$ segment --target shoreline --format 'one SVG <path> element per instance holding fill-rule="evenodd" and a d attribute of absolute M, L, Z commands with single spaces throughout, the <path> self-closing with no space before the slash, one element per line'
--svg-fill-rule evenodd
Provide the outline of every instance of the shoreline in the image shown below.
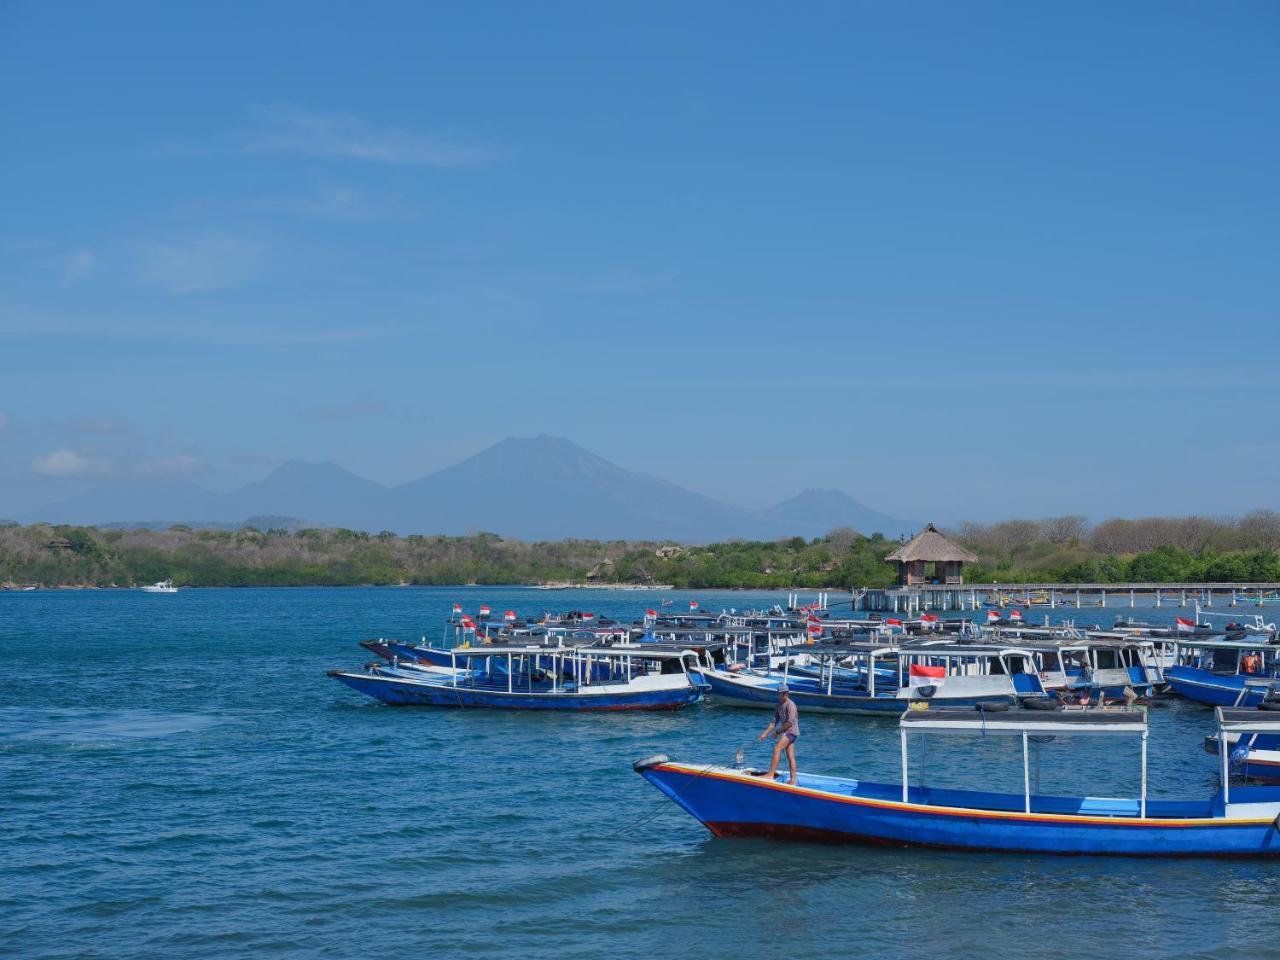
<path fill-rule="evenodd" d="M 677 587 L 673 585 L 598 584 L 556 583 L 471 583 L 418 584 L 405 583 L 391 584 L 361 583 L 339 584 L 219 584 L 179 585 L 178 590 L 237 589 L 401 589 L 406 588 L 429 589 L 456 589 L 463 590 L 480 588 L 541 590 L 549 592 L 575 590 L 635 592 L 654 592 L 659 591 L 693 593 L 730 592 L 777 593 L 829 592 L 850 593 L 846 588 L 837 586 L 769 587 Z M 143 592 L 142 586 L 67 584 L 23 586 L 0 584 L 0 593 L 103 591 L 124 592 Z"/>

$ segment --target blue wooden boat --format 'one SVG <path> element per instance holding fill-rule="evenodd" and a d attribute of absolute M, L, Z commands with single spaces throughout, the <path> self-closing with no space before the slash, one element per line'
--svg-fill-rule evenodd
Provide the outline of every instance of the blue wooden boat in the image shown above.
<path fill-rule="evenodd" d="M 1175 652 L 1176 663 L 1165 669 L 1164 675 L 1172 691 L 1192 700 L 1216 706 L 1241 707 L 1255 707 L 1268 700 L 1280 697 L 1280 648 L 1269 646 L 1264 638 L 1252 640 L 1228 640 L 1198 641 L 1190 644 L 1179 642 Z"/>
<path fill-rule="evenodd" d="M 1111 700 L 1123 700 L 1127 687 L 1140 699 L 1150 698 L 1165 680 L 1157 651 L 1152 641 L 1134 637 L 1074 637 L 1041 641 L 1020 638 L 1018 644 L 1032 652 L 1046 690 L 1055 695 L 1073 697 L 1086 695 L 1095 700 L 1099 696 Z"/>
<path fill-rule="evenodd" d="M 789 666 L 781 670 L 700 670 L 698 674 L 714 701 L 735 707 L 774 709 L 779 687 L 785 685 L 801 711 L 896 717 L 912 702 L 973 708 L 977 706 L 1010 707 L 1023 697 L 1044 699 L 1046 694 L 1025 652 L 1012 648 L 979 647 L 935 641 L 916 641 L 890 647 L 872 644 L 816 645 L 805 648 L 810 664 L 800 675 L 791 674 Z"/>
<path fill-rule="evenodd" d="M 586 711 L 675 710 L 699 701 L 705 688 L 690 674 L 697 655 L 689 651 L 617 646 L 604 648 L 482 646 L 451 650 L 451 667 L 443 668 L 422 665 L 412 668 L 376 665 L 362 672 L 333 670 L 327 675 L 355 690 L 390 705 Z"/>
<path fill-rule="evenodd" d="M 1217 734 L 1205 737 L 1205 750 L 1218 756 L 1222 743 L 1226 743 L 1231 771 L 1248 780 L 1280 784 L 1280 735 L 1261 733 L 1227 734 L 1225 739 Z"/>
<path fill-rule="evenodd" d="M 663 754 L 636 762 L 635 770 L 717 836 L 745 836 L 821 842 L 859 842 L 999 852 L 1145 856 L 1280 856 L 1280 787 L 1232 787 L 1224 753 L 1221 789 L 1204 800 L 1148 800 L 1147 795 L 1147 721 L 1144 709 L 1069 711 L 1014 710 L 987 715 L 974 710 L 907 710 L 900 719 L 903 775 L 899 785 L 800 772 L 794 784 L 785 773 L 779 781 L 764 780 L 758 772 L 713 764 L 675 762 Z M 1141 737 L 1141 790 L 1138 798 L 1047 796 L 1033 793 L 1029 743 L 1039 736 L 1126 735 Z M 1024 792 L 1012 794 L 911 785 L 909 778 L 909 737 L 915 735 L 1009 736 L 1021 740 Z M 1220 733 L 1280 732 L 1280 724 L 1261 711 L 1218 711 Z"/>

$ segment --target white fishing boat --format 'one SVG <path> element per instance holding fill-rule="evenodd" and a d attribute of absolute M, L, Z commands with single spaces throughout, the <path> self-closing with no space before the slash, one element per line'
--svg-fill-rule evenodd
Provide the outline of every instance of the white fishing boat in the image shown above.
<path fill-rule="evenodd" d="M 145 585 L 140 588 L 143 592 L 154 593 L 174 593 L 178 592 L 178 588 L 173 584 L 172 579 L 166 579 L 150 585 Z"/>

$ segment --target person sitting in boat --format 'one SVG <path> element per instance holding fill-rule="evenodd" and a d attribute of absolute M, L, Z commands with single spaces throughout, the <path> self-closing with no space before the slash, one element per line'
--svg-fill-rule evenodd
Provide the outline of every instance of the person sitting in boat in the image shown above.
<path fill-rule="evenodd" d="M 770 723 L 756 740 L 763 741 L 772 733 L 776 741 L 769 770 L 765 776 L 771 779 L 777 779 L 777 768 L 784 748 L 788 759 L 791 785 L 796 783 L 797 773 L 794 745 L 799 736 L 798 709 L 790 697 L 787 686 L 781 686 L 778 691 L 778 705 Z"/>
<path fill-rule="evenodd" d="M 1261 672 L 1262 664 L 1262 659 L 1260 655 L 1256 653 L 1246 653 L 1241 660 L 1241 665 L 1242 673 L 1251 675 Z"/>

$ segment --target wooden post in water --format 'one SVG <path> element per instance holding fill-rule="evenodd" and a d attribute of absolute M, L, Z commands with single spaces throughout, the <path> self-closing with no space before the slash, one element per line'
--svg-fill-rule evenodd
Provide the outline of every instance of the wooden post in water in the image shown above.
<path fill-rule="evenodd" d="M 1181 591 L 1181 595 L 1180 606 L 1184 608 L 1187 606 L 1187 592 L 1184 587 Z"/>
<path fill-rule="evenodd" d="M 1212 594 L 1212 590 L 1211 588 L 1207 590 L 1206 598 L 1206 606 L 1212 607 L 1213 603 Z"/>
<path fill-rule="evenodd" d="M 1075 594 L 1075 604 L 1077 609 L 1081 609 L 1081 592 L 1078 587 Z"/>

